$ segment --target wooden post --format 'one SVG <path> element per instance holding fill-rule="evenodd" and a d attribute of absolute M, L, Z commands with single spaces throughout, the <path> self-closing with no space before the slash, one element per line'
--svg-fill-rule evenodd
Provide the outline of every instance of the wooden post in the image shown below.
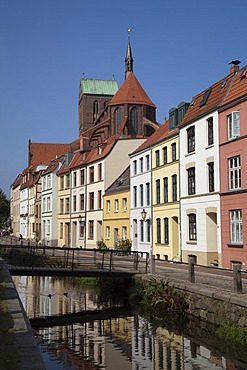
<path fill-rule="evenodd" d="M 233 271 L 234 287 L 234 291 L 236 291 L 238 293 L 242 293 L 242 287 L 241 270 L 241 263 L 233 263 Z"/>
<path fill-rule="evenodd" d="M 189 280 L 191 283 L 195 283 L 195 270 L 194 272 L 195 258 L 191 256 L 189 257 L 188 258 L 188 276 Z"/>
<path fill-rule="evenodd" d="M 75 251 L 73 247 L 72 254 L 72 272 L 74 269 L 74 253 Z"/>
<path fill-rule="evenodd" d="M 155 254 L 154 256 L 151 252 L 150 257 L 150 272 L 151 274 L 155 274 Z"/>
<path fill-rule="evenodd" d="M 110 250 L 110 272 L 112 272 L 112 268 L 113 266 L 112 267 L 113 261 L 113 257 L 112 259 L 113 255 L 113 250 Z"/>

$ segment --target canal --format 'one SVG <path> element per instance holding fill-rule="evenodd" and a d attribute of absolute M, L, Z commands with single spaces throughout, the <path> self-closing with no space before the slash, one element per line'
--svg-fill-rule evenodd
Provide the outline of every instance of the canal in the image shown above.
<path fill-rule="evenodd" d="M 204 327 L 199 328 L 200 325 L 190 323 L 185 333 L 177 333 L 164 327 L 155 327 L 147 320 L 135 314 L 126 315 L 121 311 L 115 315 L 101 319 L 82 316 L 86 312 L 93 313 L 106 308 L 99 303 L 97 289 L 78 284 L 76 280 L 69 278 L 35 277 L 20 277 L 14 276 L 13 280 L 28 316 L 30 320 L 53 315 L 75 314 L 82 313 L 78 318 L 72 316 L 71 319 L 61 320 L 55 325 L 49 322 L 34 330 L 45 365 L 48 370 L 75 370 L 79 369 L 90 370 L 104 369 L 109 370 L 177 370 L 236 369 L 240 370 L 247 369 L 247 361 L 233 351 L 219 350 L 217 338 Z"/>

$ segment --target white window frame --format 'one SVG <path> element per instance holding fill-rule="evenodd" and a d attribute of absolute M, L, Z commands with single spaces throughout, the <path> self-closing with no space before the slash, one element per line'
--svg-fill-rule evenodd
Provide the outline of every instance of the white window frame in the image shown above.
<path fill-rule="evenodd" d="M 48 174 L 47 179 L 47 188 L 50 189 L 51 187 L 51 174 Z"/>
<path fill-rule="evenodd" d="M 231 243 L 234 244 L 241 244 L 243 243 L 242 228 L 242 211 L 240 210 L 234 210 L 230 211 L 230 233 Z"/>
<path fill-rule="evenodd" d="M 107 213 L 110 213 L 110 200 L 107 200 Z"/>
<path fill-rule="evenodd" d="M 106 226 L 106 239 L 110 239 L 110 226 Z"/>
<path fill-rule="evenodd" d="M 114 202 L 115 206 L 115 212 L 119 212 L 119 200 L 117 199 L 116 198 Z"/>
<path fill-rule="evenodd" d="M 231 190 L 240 189 L 241 187 L 241 167 L 240 156 L 234 156 L 236 157 L 229 158 L 229 189 Z"/>
<path fill-rule="evenodd" d="M 238 111 L 234 111 L 229 115 L 227 116 L 228 126 L 228 139 L 230 140 L 240 136 L 240 112 Z"/>
<path fill-rule="evenodd" d="M 127 210 L 127 198 L 123 198 L 123 211 L 126 212 Z"/>

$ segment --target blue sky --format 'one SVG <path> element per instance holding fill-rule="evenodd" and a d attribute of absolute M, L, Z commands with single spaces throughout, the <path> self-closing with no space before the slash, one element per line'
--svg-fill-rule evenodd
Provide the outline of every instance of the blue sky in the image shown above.
<path fill-rule="evenodd" d="M 162 123 L 170 108 L 176 106 L 182 101 L 190 101 L 193 96 L 217 81 L 229 72 L 229 62 L 234 59 L 242 60 L 241 66 L 247 65 L 247 39 L 246 24 L 247 0 L 169 0 L 91 0 L 0 0 L 0 46 L 1 50 L 0 67 L 0 115 L 1 131 L 0 162 L 0 188 L 9 196 L 9 189 L 16 176 L 27 166 L 28 140 L 35 142 L 70 142 L 78 138 L 78 113 L 77 104 L 80 78 L 84 76 L 90 78 L 110 79 L 114 76 L 120 87 L 124 79 L 124 62 L 127 44 L 127 29 L 131 28 L 131 42 L 134 61 L 134 73 L 151 99 L 157 107 L 157 121 Z"/>

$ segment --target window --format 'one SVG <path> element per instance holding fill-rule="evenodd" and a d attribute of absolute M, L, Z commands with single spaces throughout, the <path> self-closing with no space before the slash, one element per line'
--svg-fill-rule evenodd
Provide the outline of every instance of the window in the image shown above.
<path fill-rule="evenodd" d="M 46 190 L 46 175 L 43 179 L 43 190 Z"/>
<path fill-rule="evenodd" d="M 70 211 L 70 198 L 66 198 L 66 206 L 65 213 L 69 213 Z"/>
<path fill-rule="evenodd" d="M 98 117 L 99 111 L 99 105 L 98 101 L 94 101 L 93 106 L 93 118 L 94 122 Z"/>
<path fill-rule="evenodd" d="M 143 158 L 140 158 L 140 172 L 143 173 Z"/>
<path fill-rule="evenodd" d="M 156 180 L 156 203 L 159 204 L 160 202 L 160 180 Z"/>
<path fill-rule="evenodd" d="M 124 226 L 122 228 L 122 234 L 123 240 L 126 240 L 127 238 L 127 228 L 128 227 Z"/>
<path fill-rule="evenodd" d="M 89 220 L 89 239 L 93 239 L 94 233 L 94 221 L 93 220 Z"/>
<path fill-rule="evenodd" d="M 172 175 L 172 198 L 173 202 L 176 202 L 177 200 L 177 175 Z"/>
<path fill-rule="evenodd" d="M 98 209 L 101 209 L 102 207 L 102 192 L 100 189 L 98 192 Z"/>
<path fill-rule="evenodd" d="M 110 226 L 106 226 L 106 239 L 110 239 Z"/>
<path fill-rule="evenodd" d="M 146 204 L 147 206 L 150 205 L 150 183 L 146 183 Z"/>
<path fill-rule="evenodd" d="M 73 172 L 73 186 L 76 187 L 77 185 L 77 172 L 75 172 L 77 171 Z"/>
<path fill-rule="evenodd" d="M 229 178 L 230 190 L 238 189 L 241 188 L 241 171 L 240 156 L 236 156 L 229 159 Z"/>
<path fill-rule="evenodd" d="M 133 200 L 133 206 L 136 207 L 137 207 L 137 188 L 138 187 L 134 186 L 133 191 L 134 195 Z"/>
<path fill-rule="evenodd" d="M 156 165 L 156 167 L 160 166 L 160 153 L 158 149 L 157 151 L 155 151 Z"/>
<path fill-rule="evenodd" d="M 61 176 L 60 179 L 60 190 L 63 190 L 64 188 L 64 176 Z"/>
<path fill-rule="evenodd" d="M 166 164 L 167 164 L 168 160 L 167 153 L 167 147 L 163 147 L 163 163 Z"/>
<path fill-rule="evenodd" d="M 208 99 L 212 89 L 211 87 L 205 91 L 202 99 L 199 105 L 199 107 L 201 107 L 205 105 Z"/>
<path fill-rule="evenodd" d="M 156 221 L 157 229 L 157 243 L 161 243 L 161 221 L 159 217 Z"/>
<path fill-rule="evenodd" d="M 47 197 L 47 211 L 51 211 L 51 198 L 49 197 Z"/>
<path fill-rule="evenodd" d="M 62 199 L 64 198 L 60 199 L 60 214 L 63 214 L 64 212 L 64 199 Z"/>
<path fill-rule="evenodd" d="M 187 149 L 188 153 L 194 152 L 195 150 L 195 127 L 193 126 L 191 127 L 187 130 Z"/>
<path fill-rule="evenodd" d="M 214 139 L 213 124 L 213 119 L 214 118 L 210 117 L 207 122 L 208 122 L 208 146 L 213 145 L 214 143 Z"/>
<path fill-rule="evenodd" d="M 63 223 L 60 223 L 60 239 L 63 239 Z"/>
<path fill-rule="evenodd" d="M 47 188 L 51 188 L 51 176 L 50 173 L 47 177 Z"/>
<path fill-rule="evenodd" d="M 80 210 L 84 210 L 85 206 L 85 198 L 84 194 L 80 194 Z"/>
<path fill-rule="evenodd" d="M 94 166 L 90 166 L 92 167 L 89 167 L 89 182 L 92 183 L 94 182 Z"/>
<path fill-rule="evenodd" d="M 164 187 L 164 202 L 168 202 L 168 177 L 166 177 L 163 179 Z"/>
<path fill-rule="evenodd" d="M 107 213 L 110 213 L 110 200 L 107 200 Z"/>
<path fill-rule="evenodd" d="M 84 185 L 85 181 L 85 170 L 83 169 L 81 170 L 80 171 L 80 185 Z"/>
<path fill-rule="evenodd" d="M 167 244 L 169 243 L 169 221 L 167 217 L 165 218 L 164 219 L 164 243 Z"/>
<path fill-rule="evenodd" d="M 79 226 L 80 230 L 79 228 L 80 238 L 84 238 L 85 234 L 85 222 L 84 221 L 80 221 L 79 224 Z"/>
<path fill-rule="evenodd" d="M 122 208 L 123 206 L 123 211 L 126 212 L 127 210 L 127 198 L 123 198 L 123 203 Z"/>
<path fill-rule="evenodd" d="M 137 162 L 135 159 L 133 162 L 133 170 L 135 176 L 137 173 Z"/>
<path fill-rule="evenodd" d="M 90 192 L 89 195 L 89 210 L 93 210 L 94 208 L 94 192 Z"/>
<path fill-rule="evenodd" d="M 140 187 L 140 206 L 143 206 L 144 202 L 144 197 L 143 188 L 143 184 L 141 184 Z"/>
<path fill-rule="evenodd" d="M 74 195 L 73 198 L 73 211 L 76 212 L 76 195 Z"/>
<path fill-rule="evenodd" d="M 227 116 L 228 124 L 228 139 L 233 139 L 239 136 L 240 136 L 240 115 L 239 111 L 234 111 L 229 115 Z"/>
<path fill-rule="evenodd" d="M 66 176 L 66 188 L 69 188 L 70 186 L 70 176 L 68 173 Z"/>
<path fill-rule="evenodd" d="M 51 220 L 48 219 L 47 222 L 47 235 L 50 235 L 51 231 Z"/>
<path fill-rule="evenodd" d="M 192 167 L 188 169 L 188 195 L 196 194 L 195 193 L 195 167 Z"/>
<path fill-rule="evenodd" d="M 151 240 L 151 224 L 149 218 L 146 222 L 146 224 L 147 230 L 146 228 L 147 234 L 147 242 L 150 242 Z"/>
<path fill-rule="evenodd" d="M 98 164 L 98 180 L 101 181 L 102 179 L 102 164 L 100 164 L 102 163 Z"/>
<path fill-rule="evenodd" d="M 115 212 L 119 212 L 119 203 L 118 199 L 115 199 Z"/>
<path fill-rule="evenodd" d="M 215 188 L 214 190 L 214 162 L 210 162 L 209 164 L 208 162 L 208 177 L 209 183 L 208 181 L 209 187 L 209 192 L 214 192 Z"/>
<path fill-rule="evenodd" d="M 144 240 L 144 222 L 142 219 L 140 222 L 140 241 L 143 242 Z"/>
<path fill-rule="evenodd" d="M 176 153 L 176 143 L 174 143 L 170 146 L 172 147 L 172 161 L 176 161 L 177 158 Z"/>
<path fill-rule="evenodd" d="M 242 211 L 240 210 L 232 210 L 234 211 L 230 211 L 230 227 L 231 243 L 241 243 L 243 242 L 242 233 Z"/>
<path fill-rule="evenodd" d="M 197 239 L 197 235 L 196 220 L 196 214 L 189 214 L 189 240 L 194 241 L 198 240 Z"/>
<path fill-rule="evenodd" d="M 150 167 L 150 158 L 148 154 L 146 157 L 146 170 L 149 171 Z"/>
<path fill-rule="evenodd" d="M 117 108 L 114 113 L 114 117 L 115 129 L 115 135 L 118 135 L 120 130 L 120 127 L 122 119 L 122 112 L 120 108 Z"/>
<path fill-rule="evenodd" d="M 131 111 L 131 130 L 130 134 L 133 135 L 137 135 L 138 131 L 138 110 L 135 108 L 134 107 Z"/>

